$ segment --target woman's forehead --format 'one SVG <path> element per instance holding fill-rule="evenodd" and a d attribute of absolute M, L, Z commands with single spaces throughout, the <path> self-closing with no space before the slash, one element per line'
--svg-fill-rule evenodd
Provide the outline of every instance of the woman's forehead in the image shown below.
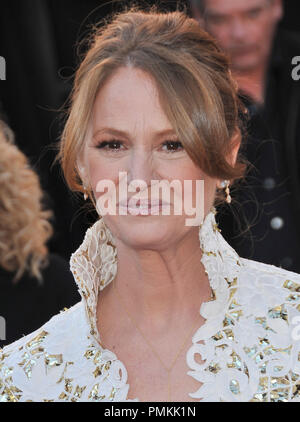
<path fill-rule="evenodd" d="M 152 107 L 153 111 L 157 110 L 161 112 L 161 107 L 157 87 L 154 81 L 147 73 L 135 68 L 122 67 L 115 72 L 103 85 L 99 90 L 96 96 L 94 106 L 96 109 L 100 109 L 105 114 L 110 115 L 115 110 L 119 112 L 121 111 L 125 113 L 128 110 L 135 109 L 135 112 L 141 109 L 148 109 Z"/>
<path fill-rule="evenodd" d="M 106 128 L 110 129 L 111 134 L 118 136 L 127 136 L 146 131 L 155 134 L 163 131 L 172 130 L 172 126 L 161 105 L 155 91 L 149 90 L 147 85 L 145 86 L 142 82 L 137 85 L 123 87 L 120 91 L 113 86 L 104 86 L 97 95 L 94 103 L 92 119 L 93 133 L 102 131 Z"/>

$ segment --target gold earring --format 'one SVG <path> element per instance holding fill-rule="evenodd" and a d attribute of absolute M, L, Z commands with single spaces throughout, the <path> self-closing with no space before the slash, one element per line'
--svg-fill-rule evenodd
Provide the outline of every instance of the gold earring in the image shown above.
<path fill-rule="evenodd" d="M 231 199 L 229 187 L 230 181 L 228 180 L 223 180 L 220 185 L 221 185 L 222 188 L 225 188 L 226 197 L 226 201 L 227 203 L 231 203 Z"/>

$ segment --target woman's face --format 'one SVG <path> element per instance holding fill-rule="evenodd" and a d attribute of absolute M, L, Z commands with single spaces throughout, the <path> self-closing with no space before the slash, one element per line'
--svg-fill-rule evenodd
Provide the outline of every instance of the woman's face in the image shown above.
<path fill-rule="evenodd" d="M 85 184 L 91 187 L 97 202 L 108 192 L 97 192 L 98 181 L 108 180 L 112 182 L 116 193 L 116 204 L 127 194 L 128 199 L 139 192 L 142 198 L 152 200 L 159 199 L 171 205 L 169 215 L 163 215 L 162 209 L 152 208 L 153 216 L 148 208 L 144 212 L 149 215 L 132 215 L 128 209 L 116 206 L 116 215 L 104 215 L 104 220 L 114 236 L 131 247 L 160 250 L 179 241 L 192 230 L 198 230 L 199 225 L 213 204 L 217 180 L 207 176 L 196 166 L 183 148 L 159 102 L 157 88 L 147 73 L 135 68 L 122 67 L 114 74 L 99 92 L 96 98 L 82 157 Z M 170 198 L 160 190 L 158 195 L 151 188 L 151 180 L 154 186 L 160 182 L 166 187 L 176 179 L 175 196 L 171 188 Z M 128 185 L 137 179 L 142 180 L 145 184 L 129 193 Z M 125 172 L 121 178 L 127 176 L 126 192 L 121 188 L 119 172 Z M 182 202 L 182 212 L 174 216 L 174 207 L 177 200 Z M 195 207 L 196 203 L 201 213 L 187 214 L 191 206 Z M 187 219 L 191 219 L 197 216 L 198 224 L 186 225 Z M 120 210 L 127 211 L 127 215 L 118 215 Z M 196 180 L 204 180 L 198 184 L 196 193 Z M 110 188 L 110 196 L 115 191 Z"/>

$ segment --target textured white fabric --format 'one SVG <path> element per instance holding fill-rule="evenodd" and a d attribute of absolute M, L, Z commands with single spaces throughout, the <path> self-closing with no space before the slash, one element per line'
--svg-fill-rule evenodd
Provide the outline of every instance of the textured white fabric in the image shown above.
<path fill-rule="evenodd" d="M 300 401 L 300 275 L 274 266 L 240 258 L 222 236 L 215 220 L 215 209 L 211 208 L 199 230 L 200 247 L 202 251 L 202 260 L 216 299 L 202 304 L 199 311 L 206 321 L 193 335 L 191 345 L 186 355 L 187 373 L 199 381 L 199 390 L 189 392 L 190 396 L 203 401 Z M 96 309 L 98 293 L 115 277 L 117 269 L 117 259 L 114 239 L 101 218 L 86 233 L 83 243 L 71 257 L 70 266 L 82 298 L 81 302 L 53 317 L 38 330 L 5 347 L 0 354 L 0 401 L 138 401 L 138 397 L 130 400 L 130 386 L 127 382 L 126 362 L 121 362 L 115 354 L 101 346 L 101 338 L 96 326 Z M 194 357 L 198 352 L 205 363 L 199 364 Z"/>

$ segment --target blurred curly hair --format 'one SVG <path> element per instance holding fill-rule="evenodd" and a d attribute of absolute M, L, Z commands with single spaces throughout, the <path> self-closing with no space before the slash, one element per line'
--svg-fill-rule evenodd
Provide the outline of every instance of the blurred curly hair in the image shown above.
<path fill-rule="evenodd" d="M 0 266 L 8 271 L 16 273 L 13 279 L 15 284 L 25 272 L 38 279 L 41 284 L 42 280 L 41 268 L 48 266 L 48 250 L 46 243 L 53 233 L 52 224 L 47 220 L 53 215 L 52 211 L 42 209 L 43 194 L 37 174 L 31 169 L 27 158 L 15 145 L 13 131 L 0 119 Z"/>

